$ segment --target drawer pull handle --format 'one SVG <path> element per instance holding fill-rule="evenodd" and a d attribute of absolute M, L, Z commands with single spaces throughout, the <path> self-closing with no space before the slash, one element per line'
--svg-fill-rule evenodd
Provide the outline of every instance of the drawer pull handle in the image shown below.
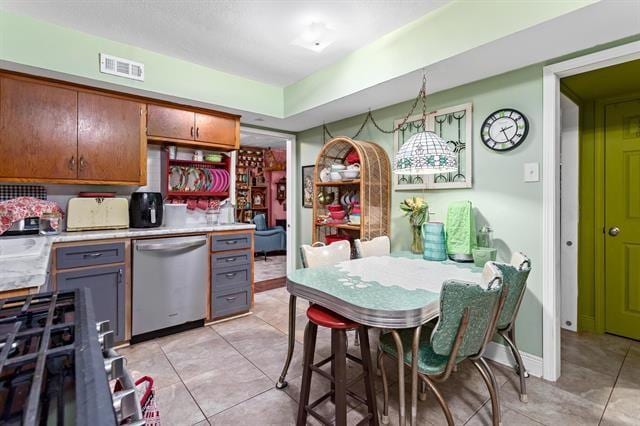
<path fill-rule="evenodd" d="M 237 273 L 235 272 L 231 272 L 233 273 L 228 273 L 224 275 L 228 278 L 232 278 L 235 277 Z"/>
<path fill-rule="evenodd" d="M 83 253 L 83 258 L 91 258 L 93 259 L 101 257 L 104 254 L 102 253 L 85 253 L 84 255 Z"/>
<path fill-rule="evenodd" d="M 233 258 L 227 258 L 226 257 L 225 262 L 230 263 L 228 262 L 233 262 L 237 259 L 235 257 Z"/>
<path fill-rule="evenodd" d="M 234 245 L 238 243 L 238 240 L 227 240 L 226 243 L 228 245 Z"/>
<path fill-rule="evenodd" d="M 237 296 L 233 296 L 235 297 L 227 297 L 225 298 L 226 300 L 231 302 L 232 301 L 236 300 L 237 298 Z"/>

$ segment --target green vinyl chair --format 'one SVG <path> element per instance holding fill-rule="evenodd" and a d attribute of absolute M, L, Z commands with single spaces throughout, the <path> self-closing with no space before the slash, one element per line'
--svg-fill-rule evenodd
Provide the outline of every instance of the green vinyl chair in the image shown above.
<path fill-rule="evenodd" d="M 495 333 L 497 318 L 506 297 L 506 290 L 503 286 L 501 273 L 494 262 L 487 262 L 483 274 L 483 285 L 454 280 L 444 281 L 440 297 L 440 313 L 438 322 L 432 332 L 421 334 L 418 349 L 418 376 L 420 381 L 432 391 L 443 411 L 449 425 L 454 425 L 453 418 L 447 403 L 434 383 L 447 381 L 456 365 L 467 359 L 471 360 L 480 373 L 490 393 L 495 426 L 500 422 L 498 391 L 492 378 L 493 374 L 482 357 L 485 347 Z M 382 375 L 384 395 L 382 423 L 388 424 L 388 384 L 384 367 L 383 356 L 397 357 L 397 348 L 391 332 L 380 336 L 378 363 Z M 411 366 L 413 329 L 399 330 L 399 334 L 403 348 L 405 365 Z"/>
<path fill-rule="evenodd" d="M 516 363 L 515 370 L 520 379 L 520 401 L 527 402 L 526 382 L 525 379 L 529 376 L 525 368 L 519 351 L 517 347 L 515 336 L 515 322 L 526 288 L 526 284 L 531 268 L 531 262 L 529 258 L 522 253 L 518 252 L 513 254 L 510 264 L 495 263 L 502 273 L 505 286 L 507 287 L 507 294 L 503 308 L 498 318 L 496 332 L 502 337 L 509 347 Z"/>

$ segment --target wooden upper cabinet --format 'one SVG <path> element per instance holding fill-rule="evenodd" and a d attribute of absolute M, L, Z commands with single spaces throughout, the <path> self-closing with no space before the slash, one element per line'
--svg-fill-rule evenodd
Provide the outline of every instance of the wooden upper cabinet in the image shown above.
<path fill-rule="evenodd" d="M 195 117 L 196 137 L 196 141 L 228 146 L 233 148 L 237 148 L 238 138 L 237 131 L 239 131 L 239 124 L 237 119 L 200 113 L 196 113 Z"/>
<path fill-rule="evenodd" d="M 0 179 L 5 178 L 16 180 L 57 179 L 75 179 L 77 175 L 77 91 L 27 80 L 0 77 Z"/>
<path fill-rule="evenodd" d="M 144 120 L 146 105 L 141 103 L 125 99 L 97 94 L 80 92 L 78 96 L 78 180 L 146 184 L 146 144 L 144 132 Z"/>
<path fill-rule="evenodd" d="M 150 104 L 149 103 L 147 113 L 147 135 L 151 137 L 155 137 L 173 139 L 194 140 L 195 134 L 195 112 Z"/>

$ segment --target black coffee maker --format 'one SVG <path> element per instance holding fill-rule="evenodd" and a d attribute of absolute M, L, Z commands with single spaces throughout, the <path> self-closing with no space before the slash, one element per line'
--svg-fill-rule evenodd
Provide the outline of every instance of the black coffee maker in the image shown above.
<path fill-rule="evenodd" d="M 162 225 L 163 213 L 163 207 L 162 194 L 157 192 L 136 192 L 131 195 L 129 207 L 130 227 L 135 228 L 147 228 L 158 227 Z"/>

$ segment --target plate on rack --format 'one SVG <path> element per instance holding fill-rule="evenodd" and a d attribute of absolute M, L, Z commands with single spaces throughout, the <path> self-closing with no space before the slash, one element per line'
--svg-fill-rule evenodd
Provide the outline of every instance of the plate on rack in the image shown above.
<path fill-rule="evenodd" d="M 221 176 L 220 170 L 216 169 L 213 169 L 212 171 L 214 179 L 214 183 L 212 187 L 211 192 L 217 192 L 220 190 L 221 184 Z"/>
<path fill-rule="evenodd" d="M 229 185 L 229 173 L 225 170 L 219 170 L 220 174 L 221 174 L 222 182 L 221 189 L 220 187 L 219 191 L 223 192 L 227 190 Z"/>
<path fill-rule="evenodd" d="M 169 182 L 170 190 L 173 191 L 180 191 L 184 188 L 185 180 L 184 172 L 182 167 L 178 166 L 170 166 Z"/>

